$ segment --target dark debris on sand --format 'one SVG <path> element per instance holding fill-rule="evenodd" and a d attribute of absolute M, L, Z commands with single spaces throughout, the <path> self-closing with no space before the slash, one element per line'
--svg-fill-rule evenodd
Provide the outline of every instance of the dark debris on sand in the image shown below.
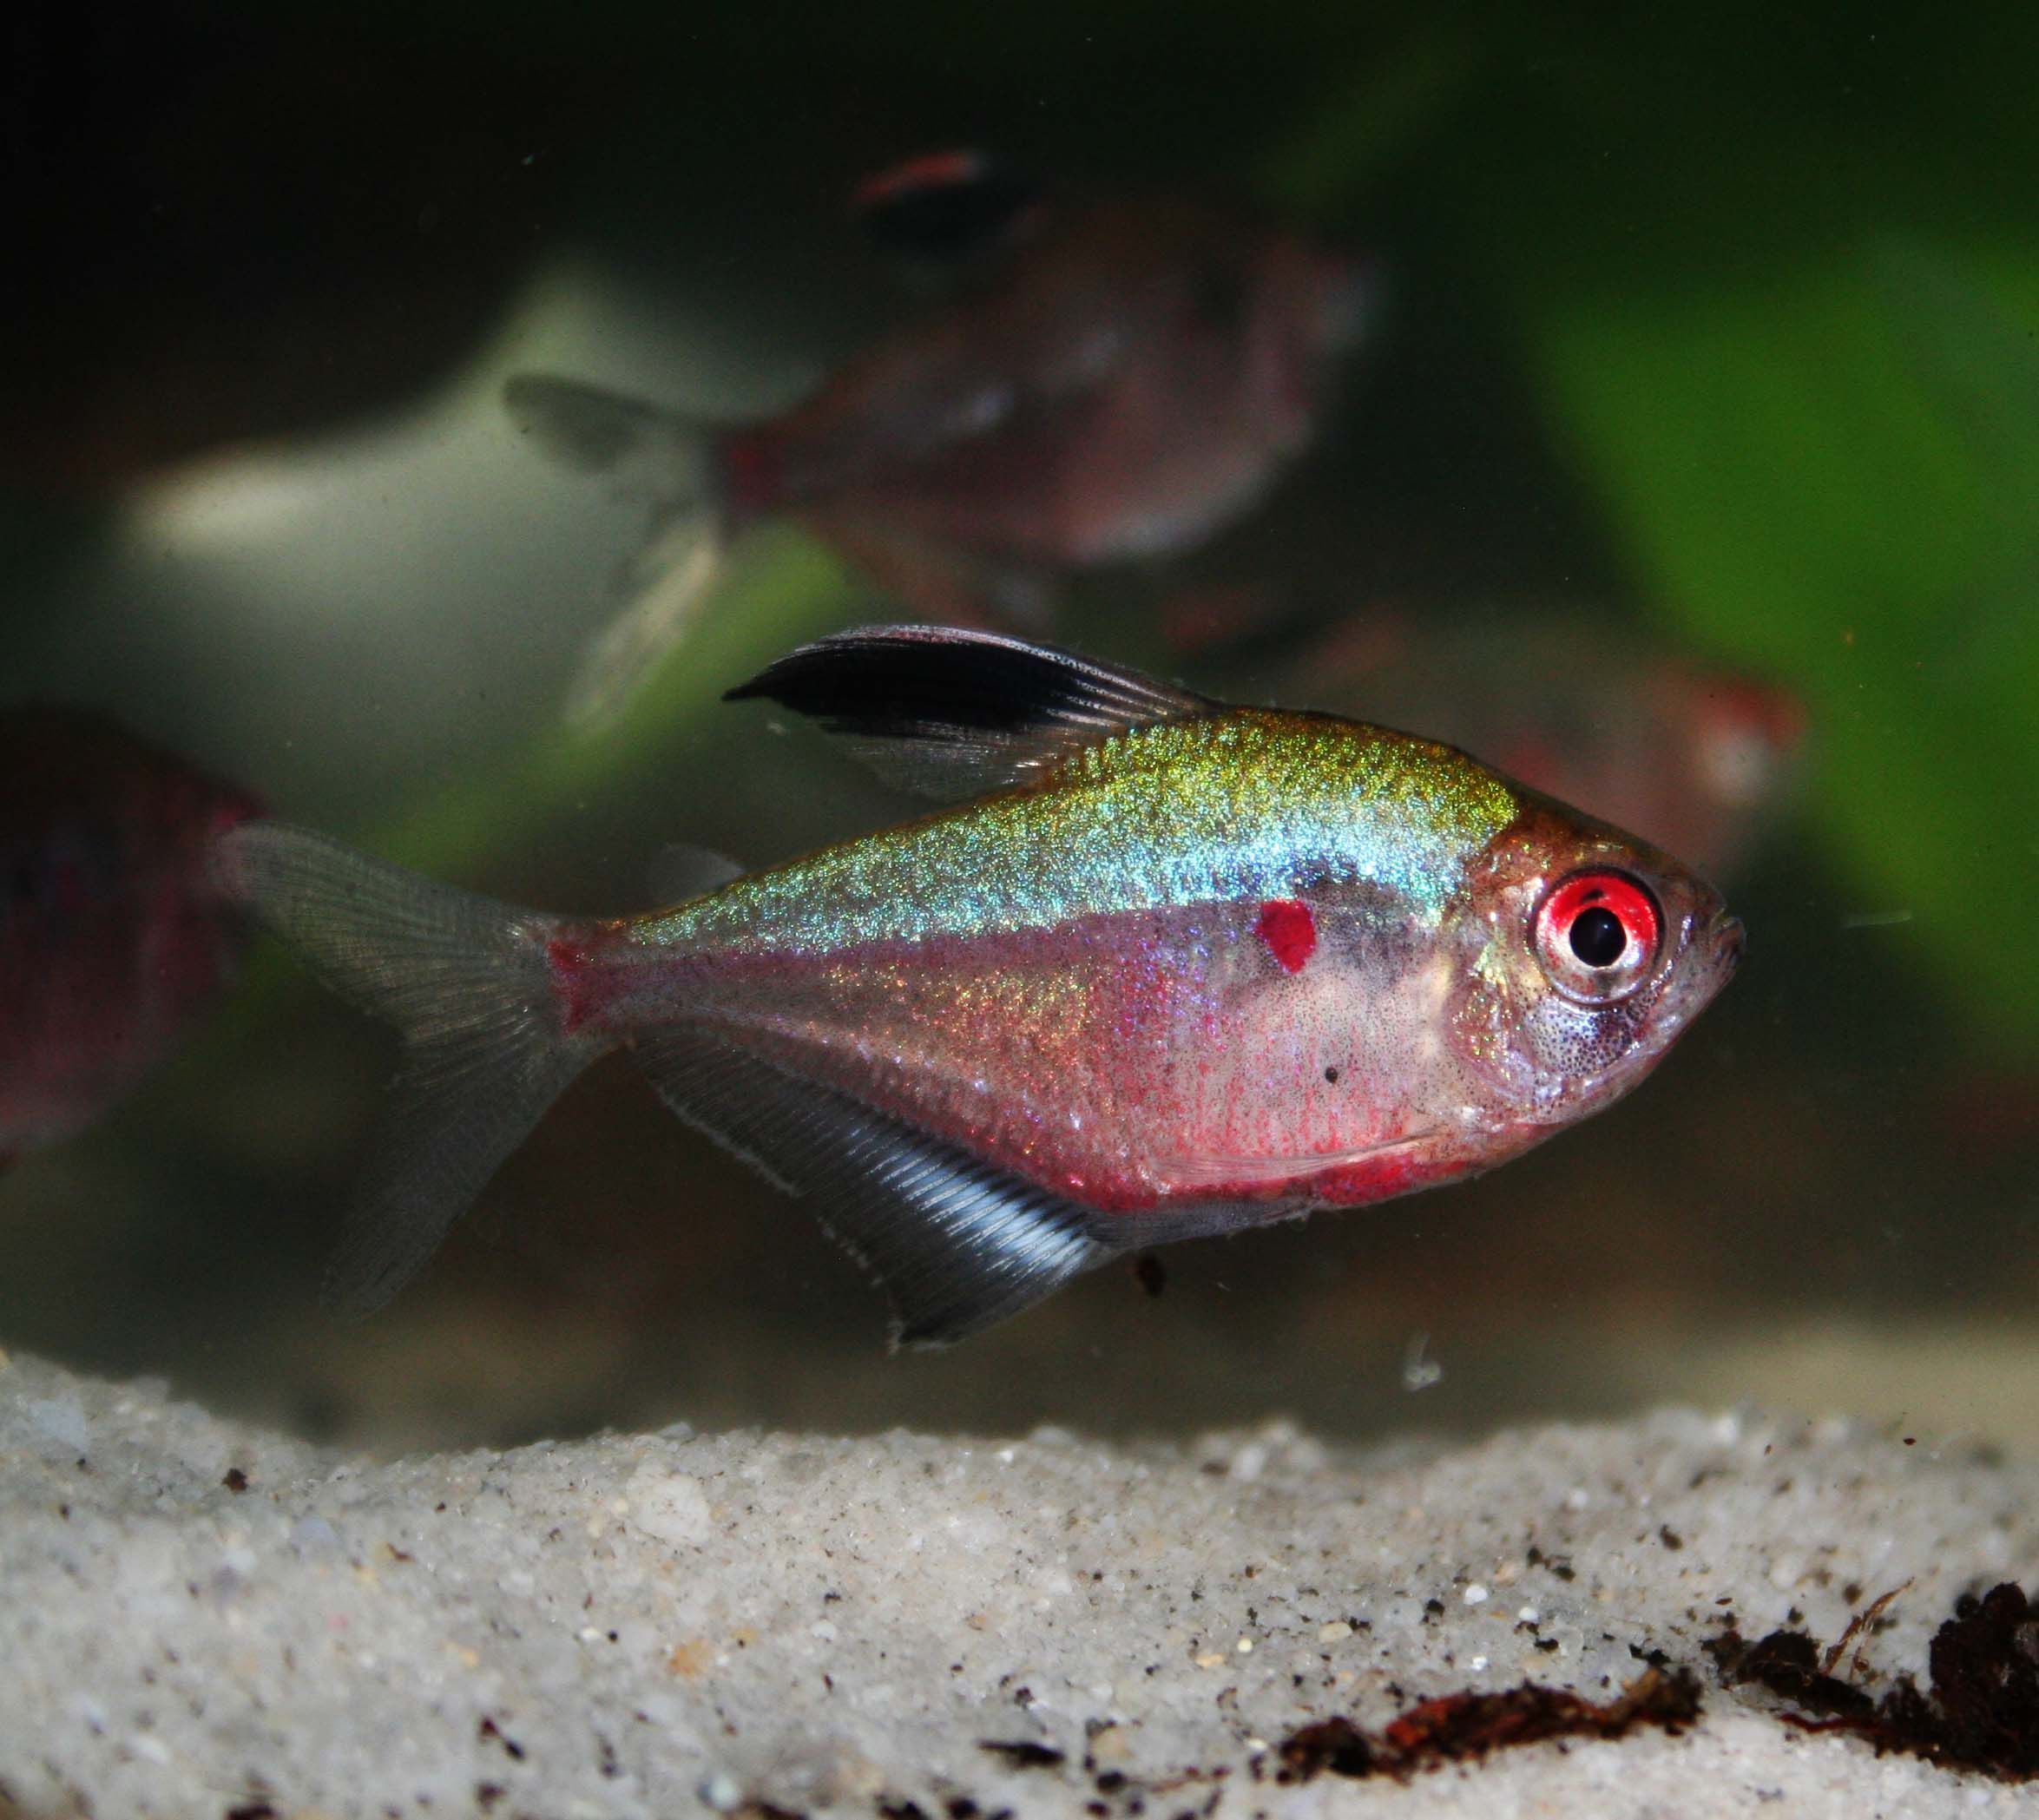
<path fill-rule="evenodd" d="M 1066 1752 L 1032 1740 L 979 1740 L 979 1750 L 1002 1758 L 1010 1765 L 1016 1768 L 1051 1768 L 1058 1766 L 1065 1761 Z"/>
<path fill-rule="evenodd" d="M 1944 1767 L 1980 1771 L 2009 1782 L 2039 1778 L 2039 1611 L 2019 1585 L 2005 1582 L 1981 1596 L 1963 1595 L 1933 1639 L 1929 1653 L 1930 1687 L 1923 1692 L 1910 1676 L 1900 1677 L 1879 1701 L 1832 1672 L 1850 1634 L 1825 1652 L 1803 1632 L 1779 1630 L 1749 1644 L 1731 1630 L 1707 1646 L 1727 1685 L 1760 1685 L 1796 1708 L 1782 1717 L 1806 1731 L 1847 1732 L 1862 1737 L 1878 1751 L 1914 1755 Z"/>
<path fill-rule="evenodd" d="M 1612 1700 L 1598 1704 L 1575 1693 L 1530 1683 L 1498 1693 L 1461 1692 L 1426 1701 L 1407 1710 L 1373 1735 L 1340 1717 L 1303 1727 L 1279 1746 L 1282 1780 L 1304 1783 L 1324 1772 L 1354 1777 L 1384 1775 L 1401 1778 L 1450 1763 L 1477 1759 L 1494 1751 L 1568 1738 L 1619 1738 L 1642 1726 L 1677 1732 L 1697 1718 L 1700 1706 L 1698 1682 L 1687 1671 L 1651 1668 Z"/>

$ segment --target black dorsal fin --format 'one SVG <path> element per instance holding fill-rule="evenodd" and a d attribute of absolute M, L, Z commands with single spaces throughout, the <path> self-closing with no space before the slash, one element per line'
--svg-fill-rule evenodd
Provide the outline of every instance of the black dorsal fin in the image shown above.
<path fill-rule="evenodd" d="M 670 1025 L 637 1036 L 633 1051 L 654 1087 L 675 1113 L 809 1202 L 825 1227 L 884 1289 L 894 1304 L 894 1345 L 932 1346 L 950 1344 L 1016 1314 L 1115 1252 L 1099 1234 L 1097 1216 L 945 1143 L 705 1032 Z"/>
<path fill-rule="evenodd" d="M 1025 781 L 1078 750 L 1134 726 L 1209 713 L 1210 700 L 1117 667 L 1001 634 L 910 625 L 858 628 L 800 647 L 724 696 L 727 700 L 766 698 L 844 736 L 885 780 L 923 793 L 951 798 Z"/>

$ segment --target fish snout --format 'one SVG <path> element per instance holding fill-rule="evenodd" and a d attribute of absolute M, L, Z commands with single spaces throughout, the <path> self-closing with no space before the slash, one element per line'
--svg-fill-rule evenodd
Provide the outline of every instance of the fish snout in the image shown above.
<path fill-rule="evenodd" d="M 1741 962 L 1746 946 L 1746 929 L 1740 919 L 1724 909 L 1716 912 L 1703 928 L 1698 947 L 1723 985 L 1733 975 Z"/>

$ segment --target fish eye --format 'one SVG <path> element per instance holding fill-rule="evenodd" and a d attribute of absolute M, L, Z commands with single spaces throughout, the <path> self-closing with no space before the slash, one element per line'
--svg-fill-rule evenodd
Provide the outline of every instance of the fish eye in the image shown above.
<path fill-rule="evenodd" d="M 1654 897 L 1640 882 L 1624 872 L 1595 869 L 1575 873 L 1559 881 L 1545 894 L 1534 916 L 1533 930 L 1539 961 L 1554 984 L 1569 996 L 1592 1004 L 1613 1003 L 1632 993 L 1649 975 L 1661 942 L 1662 917 Z"/>

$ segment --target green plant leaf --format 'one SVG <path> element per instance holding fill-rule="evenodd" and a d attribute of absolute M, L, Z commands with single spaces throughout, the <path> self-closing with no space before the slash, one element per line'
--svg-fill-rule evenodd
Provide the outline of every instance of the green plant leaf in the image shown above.
<path fill-rule="evenodd" d="M 2000 1039 L 2022 1051 L 2039 1048 L 2039 969 L 2027 939 L 2006 940 L 2005 906 L 2028 901 L 2039 873 L 2039 269 L 2028 247 L 1872 238 L 1788 267 L 1693 290 L 1641 285 L 1546 287 L 1529 338 L 1547 397 L 1654 601 L 1694 641 L 1772 670 L 1803 691 L 1816 720 L 1818 825 L 1871 910 L 1909 914 L 1906 947 L 1947 992 Z"/>

